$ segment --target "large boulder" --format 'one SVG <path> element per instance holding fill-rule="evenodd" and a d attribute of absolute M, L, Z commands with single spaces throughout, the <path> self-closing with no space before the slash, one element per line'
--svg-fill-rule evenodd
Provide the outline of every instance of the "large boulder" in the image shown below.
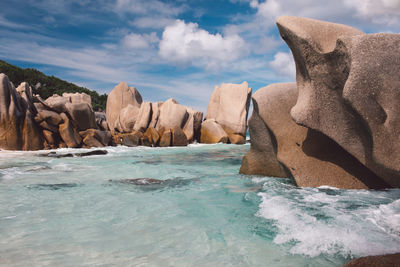
<path fill-rule="evenodd" d="M 187 136 L 185 134 L 183 130 L 179 127 L 175 127 L 171 129 L 171 145 L 174 146 L 187 146 L 188 144 Z"/>
<path fill-rule="evenodd" d="M 163 103 L 161 102 L 154 102 L 156 103 L 151 103 L 152 113 L 151 121 L 150 122 L 148 127 L 154 128 L 156 129 L 158 123 L 160 112 L 160 107 L 161 107 Z"/>
<path fill-rule="evenodd" d="M 206 120 L 211 119 L 215 119 L 216 122 L 221 125 L 227 134 L 239 134 L 245 137 L 246 135 L 247 123 L 246 125 L 248 111 L 251 97 L 251 88 L 249 88 L 247 82 L 243 82 L 242 84 L 227 84 L 223 83 L 220 87 L 216 86 L 214 91 L 211 96 L 206 115 Z"/>
<path fill-rule="evenodd" d="M 178 104 L 173 98 L 169 99 L 163 103 L 160 109 L 159 121 L 157 125 L 157 126 L 160 130 L 161 128 L 170 129 L 175 127 L 179 127 L 182 128 L 185 124 L 188 118 L 188 114 L 187 109 L 185 106 Z"/>
<path fill-rule="evenodd" d="M 137 119 L 133 128 L 134 131 L 138 131 L 145 132 L 148 127 L 150 122 L 152 118 L 152 103 L 148 102 L 143 102 L 139 110 L 139 112 L 137 116 Z"/>
<path fill-rule="evenodd" d="M 98 128 L 103 131 L 109 131 L 109 127 L 107 122 L 106 120 L 106 116 L 105 112 L 95 112 L 95 120 Z"/>
<path fill-rule="evenodd" d="M 72 123 L 70 119 L 65 113 L 61 113 L 60 115 L 63 119 L 63 123 L 59 125 L 59 133 L 62 139 L 69 149 L 70 148 L 77 148 L 81 146 L 82 140 L 82 139 L 77 130 Z"/>
<path fill-rule="evenodd" d="M 38 128 L 34 120 L 37 111 L 32 102 L 32 91 L 28 84 L 24 83 L 19 86 L 17 91 L 5 74 L 0 74 L 0 148 L 12 150 L 37 150 L 43 148 L 43 134 Z"/>
<path fill-rule="evenodd" d="M 201 143 L 206 143 L 210 144 L 219 143 L 228 143 L 229 138 L 227 133 L 224 130 L 221 125 L 220 125 L 213 119 L 208 119 L 204 121 L 203 121 L 201 125 Z"/>
<path fill-rule="evenodd" d="M 143 136 L 144 135 L 139 132 L 133 132 L 129 133 L 117 133 L 113 135 L 113 138 L 114 144 L 118 145 L 122 145 L 130 147 L 132 147 L 140 145 L 140 140 Z"/>
<path fill-rule="evenodd" d="M 151 127 L 148 127 L 144 134 L 142 141 L 143 145 L 150 146 L 159 146 L 160 136 L 158 132 L 155 128 Z"/>
<path fill-rule="evenodd" d="M 353 28 L 343 25 L 296 17 L 279 17 L 277 23 L 282 36 L 292 51 L 296 64 L 296 78 L 299 91 L 299 96 L 296 104 L 291 111 L 292 116 L 297 123 L 320 132 L 329 137 L 363 164 L 385 180 L 389 187 L 400 187 L 400 115 L 396 107 L 400 105 L 400 97 L 398 90 L 400 83 L 400 34 L 365 34 Z"/>
<path fill-rule="evenodd" d="M 67 98 L 68 102 L 75 104 L 82 103 L 87 103 L 92 109 L 92 105 L 91 96 L 85 93 L 64 93 L 63 92 L 62 97 Z"/>
<path fill-rule="evenodd" d="M 78 130 L 79 131 L 83 131 L 89 129 L 97 129 L 97 125 L 95 120 L 95 116 L 93 111 L 89 104 L 85 102 L 80 102 L 82 103 L 69 103 L 65 104 L 67 112 L 70 116 L 72 118 L 73 122 Z"/>
<path fill-rule="evenodd" d="M 117 132 L 126 133 L 132 132 L 138 116 L 140 108 L 136 106 L 129 104 L 126 107 L 121 110 L 117 119 L 114 124 L 114 129 L 116 129 L 119 131 Z"/>
<path fill-rule="evenodd" d="M 187 141 L 190 143 L 196 140 L 199 141 L 200 131 L 203 114 L 202 112 L 193 110 L 192 108 L 187 108 L 188 116 L 188 118 L 183 128 L 183 130 L 187 138 Z"/>
<path fill-rule="evenodd" d="M 83 131 L 79 132 L 79 133 L 83 140 L 83 142 L 86 146 L 91 147 L 99 147 L 108 146 L 111 142 L 112 137 L 111 132 L 107 131 L 103 131 L 95 129 L 90 129 Z"/>
<path fill-rule="evenodd" d="M 107 121 L 111 131 L 114 132 L 115 127 L 114 125 L 119 115 L 121 110 L 130 104 L 135 107 L 139 108 L 142 102 L 142 98 L 140 94 L 135 87 L 130 87 L 124 82 L 119 83 L 110 93 L 107 98 L 106 113 Z"/>
<path fill-rule="evenodd" d="M 42 132 L 39 128 L 35 122 L 34 118 L 38 113 L 36 108 L 33 103 L 33 99 L 32 90 L 28 83 L 24 82 L 18 86 L 16 90 L 19 96 L 19 100 L 22 110 L 25 114 L 24 121 L 22 128 L 22 139 L 23 143 L 22 150 L 37 150 L 43 148 L 43 136 Z"/>
<path fill-rule="evenodd" d="M 254 109 L 250 127 L 252 144 L 249 152 L 245 157 L 241 171 L 243 173 L 283 177 L 286 173 L 294 178 L 298 186 L 307 187 L 329 186 L 350 189 L 383 188 L 387 186 L 385 182 L 364 166 L 360 162 L 327 136 L 314 130 L 296 124 L 291 117 L 290 111 L 297 101 L 298 91 L 295 83 L 288 84 L 274 84 L 258 90 L 253 97 Z M 257 147 L 260 143 L 262 147 Z"/>
<path fill-rule="evenodd" d="M 65 105 L 70 102 L 68 98 L 60 96 L 56 94 L 54 94 L 54 95 L 46 99 L 44 103 L 49 107 L 55 111 L 59 113 L 64 113 L 66 112 L 66 108 Z"/>

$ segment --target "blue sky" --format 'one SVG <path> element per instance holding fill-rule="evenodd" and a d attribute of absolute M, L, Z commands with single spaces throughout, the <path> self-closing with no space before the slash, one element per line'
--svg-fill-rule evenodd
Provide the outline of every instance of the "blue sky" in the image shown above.
<path fill-rule="evenodd" d="M 53 75 L 100 92 L 110 92 L 121 80 L 135 86 L 146 101 L 162 101 L 174 96 L 180 103 L 205 111 L 209 97 L 215 86 L 225 82 L 240 83 L 246 80 L 254 91 L 271 83 L 294 81 L 294 64 L 287 46 L 280 38 L 274 22 L 279 15 L 291 15 L 308 17 L 351 25 L 368 33 L 377 32 L 400 32 L 400 0 L 338 0 L 334 1 L 314 0 L 269 0 L 265 1 L 249 0 L 183 0 L 171 1 L 149 0 L 17 0 L 10 1 L 0 0 L 0 58 L 22 67 L 34 67 L 49 75 Z"/>

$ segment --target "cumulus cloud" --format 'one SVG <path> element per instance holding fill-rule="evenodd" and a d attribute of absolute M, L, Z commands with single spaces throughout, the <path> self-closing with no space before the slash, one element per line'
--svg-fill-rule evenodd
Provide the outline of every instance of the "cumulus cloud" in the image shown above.
<path fill-rule="evenodd" d="M 159 45 L 159 52 L 160 56 L 168 61 L 178 64 L 191 64 L 195 66 L 204 66 L 209 69 L 218 68 L 228 63 L 236 60 L 248 51 L 245 42 L 240 36 L 236 34 L 224 36 L 220 34 L 212 34 L 205 30 L 198 27 L 198 24 L 194 23 L 186 23 L 181 20 L 177 20 L 174 24 L 166 27 L 162 35 L 162 39 Z"/>
<path fill-rule="evenodd" d="M 279 52 L 275 54 L 274 58 L 275 59 L 269 63 L 271 67 L 275 72 L 277 74 L 280 76 L 288 78 L 292 80 L 295 80 L 296 73 L 294 60 L 291 53 Z"/>
<path fill-rule="evenodd" d="M 400 0 L 345 0 L 345 3 L 350 7 L 354 8 L 358 17 L 369 20 L 374 23 L 380 24 L 395 25 L 400 25 Z"/>
<path fill-rule="evenodd" d="M 158 42 L 159 40 L 156 33 L 154 32 L 153 32 L 149 34 L 141 34 L 131 33 L 123 37 L 122 42 L 123 46 L 127 48 L 136 49 L 141 49 L 148 48 L 153 44 Z"/>
<path fill-rule="evenodd" d="M 250 7 L 257 9 L 257 18 L 262 18 L 264 23 L 272 26 L 278 16 L 287 15 L 299 16 L 325 20 L 357 26 L 361 26 L 366 22 L 376 24 L 392 26 L 396 26 L 400 25 L 400 0 L 343 0 L 331 1 L 309 0 L 300 1 L 294 0 L 268 0 L 266 1 L 250 0 Z"/>

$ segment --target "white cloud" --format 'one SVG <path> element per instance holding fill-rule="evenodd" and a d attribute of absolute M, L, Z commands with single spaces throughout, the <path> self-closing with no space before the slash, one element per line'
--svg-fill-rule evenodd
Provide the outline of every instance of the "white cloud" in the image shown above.
<path fill-rule="evenodd" d="M 211 34 L 207 31 L 198 27 L 198 24 L 194 23 L 186 23 L 181 20 L 177 20 L 174 24 L 166 27 L 163 33 L 161 41 L 159 45 L 159 52 L 160 56 L 168 61 L 179 64 L 191 64 L 195 66 L 204 66 L 209 69 L 213 69 L 221 67 L 229 62 L 233 62 L 245 54 L 247 50 L 245 42 L 240 36 L 236 34 L 224 36 L 220 34 Z"/>
<path fill-rule="evenodd" d="M 373 23 L 379 24 L 396 25 L 400 25 L 400 0 L 345 0 L 345 4 L 355 9 L 357 16 L 363 19 L 369 20 Z"/>
<path fill-rule="evenodd" d="M 122 40 L 122 44 L 127 48 L 136 49 L 141 49 L 148 48 L 153 44 L 158 42 L 159 40 L 156 33 L 154 32 L 153 32 L 149 34 L 139 34 L 131 33 L 127 35 L 126 34 Z"/>
<path fill-rule="evenodd" d="M 274 59 L 274 60 L 270 62 L 270 65 L 275 72 L 280 76 L 284 77 L 289 78 L 292 80 L 295 80 L 296 73 L 294 60 L 291 53 L 290 53 L 279 52 L 275 54 Z"/>

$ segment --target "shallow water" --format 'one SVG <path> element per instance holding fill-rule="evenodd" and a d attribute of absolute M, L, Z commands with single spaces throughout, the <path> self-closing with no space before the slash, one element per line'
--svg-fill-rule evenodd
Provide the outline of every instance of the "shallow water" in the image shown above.
<path fill-rule="evenodd" d="M 238 174 L 242 157 L 250 146 L 218 145 L 193 145 L 182 148 L 143 148 L 109 147 L 109 155 L 83 158 L 50 158 L 37 156 L 37 152 L 0 152 L 0 265 L 11 266 L 75 266 L 79 265 L 156 266 L 340 266 L 354 257 L 377 254 L 400 252 L 400 190 L 375 191 L 357 190 L 341 190 L 330 188 L 296 188 L 289 179 L 243 176 Z M 150 185 L 136 185 L 119 181 L 136 178 L 152 178 L 166 181 Z M 67 153 L 79 151 L 71 149 L 60 149 L 57 153 Z"/>

